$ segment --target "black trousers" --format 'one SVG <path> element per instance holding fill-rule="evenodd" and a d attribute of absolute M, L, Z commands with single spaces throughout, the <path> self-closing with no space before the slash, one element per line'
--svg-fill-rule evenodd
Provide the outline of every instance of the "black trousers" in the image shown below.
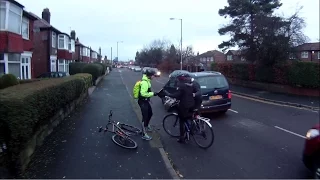
<path fill-rule="evenodd" d="M 149 124 L 153 114 L 151 106 L 148 100 L 139 99 L 138 102 L 139 105 L 141 110 L 142 116 L 142 120 L 144 127 L 147 127 Z"/>
<path fill-rule="evenodd" d="M 183 140 L 185 139 L 185 122 L 186 122 L 190 119 L 192 118 L 192 113 L 191 113 L 193 109 L 193 108 L 188 109 L 186 108 L 180 108 L 182 109 L 178 109 L 179 123 L 180 135 L 180 139 Z"/>

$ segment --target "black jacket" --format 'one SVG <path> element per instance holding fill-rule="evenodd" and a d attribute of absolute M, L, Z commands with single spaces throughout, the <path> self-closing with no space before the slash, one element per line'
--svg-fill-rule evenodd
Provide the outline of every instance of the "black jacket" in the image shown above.
<path fill-rule="evenodd" d="M 177 87 L 177 92 L 173 93 L 168 93 L 170 92 L 164 91 L 166 94 L 166 95 L 177 99 L 180 100 L 179 106 L 178 109 L 179 112 L 178 112 L 180 116 L 184 116 L 184 117 L 189 115 L 191 110 L 193 109 L 195 105 L 195 101 L 193 97 L 194 89 L 193 84 L 190 82 L 178 82 Z"/>
<path fill-rule="evenodd" d="M 195 109 L 199 109 L 202 103 L 202 95 L 201 88 L 198 82 L 196 81 L 194 81 L 192 82 L 193 86 L 194 90 L 193 90 L 195 94 L 195 99 L 194 97 L 195 103 Z"/>

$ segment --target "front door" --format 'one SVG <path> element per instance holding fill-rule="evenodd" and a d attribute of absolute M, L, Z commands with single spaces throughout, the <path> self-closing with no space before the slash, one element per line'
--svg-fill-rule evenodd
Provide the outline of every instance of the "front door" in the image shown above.
<path fill-rule="evenodd" d="M 21 59 L 21 79 L 31 79 L 31 67 L 30 69 L 31 63 L 31 58 L 29 57 L 22 56 Z"/>

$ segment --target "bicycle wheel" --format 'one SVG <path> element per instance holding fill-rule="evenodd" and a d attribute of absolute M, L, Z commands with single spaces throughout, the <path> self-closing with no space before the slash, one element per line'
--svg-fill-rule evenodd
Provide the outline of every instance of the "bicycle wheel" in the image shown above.
<path fill-rule="evenodd" d="M 214 141 L 214 134 L 213 130 L 208 124 L 201 120 L 197 120 L 197 122 L 192 124 L 192 136 L 194 140 L 198 146 L 204 149 L 211 147 Z M 202 140 L 206 140 L 208 142 L 206 143 L 202 143 Z M 199 139 L 196 138 L 199 137 Z"/>
<path fill-rule="evenodd" d="M 112 137 L 113 142 L 119 146 L 127 149 L 134 149 L 138 147 L 136 146 L 138 146 L 136 142 L 129 137 L 127 137 L 125 138 L 117 134 L 114 134 Z"/>
<path fill-rule="evenodd" d="M 132 134 L 137 135 L 142 133 L 141 129 L 138 128 L 133 126 L 122 123 L 120 125 L 119 123 L 119 127 L 124 131 L 129 133 L 127 134 Z"/>
<path fill-rule="evenodd" d="M 179 119 L 177 115 L 173 114 L 169 114 L 165 116 L 163 120 L 163 127 L 166 133 L 167 133 L 171 136 L 174 137 L 178 137 L 180 136 L 179 123 Z"/>

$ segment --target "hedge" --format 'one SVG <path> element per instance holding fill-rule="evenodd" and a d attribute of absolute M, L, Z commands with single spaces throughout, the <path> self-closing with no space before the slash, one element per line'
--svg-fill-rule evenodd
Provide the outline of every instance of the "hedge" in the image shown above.
<path fill-rule="evenodd" d="M 70 63 L 69 66 L 69 74 L 72 75 L 80 73 L 88 73 L 92 75 L 92 80 L 95 81 L 97 80 L 97 78 L 105 74 L 105 71 L 106 67 L 104 64 L 100 63 L 88 63 L 76 62 L 74 63 Z"/>
<path fill-rule="evenodd" d="M 11 74 L 5 74 L 1 76 L 0 79 L 0 89 L 2 89 L 12 86 L 19 84 L 19 81 L 15 75 Z"/>
<path fill-rule="evenodd" d="M 0 90 L 0 125 L 1 135 L 0 139 L 4 139 L 8 146 L 9 151 L 12 153 L 12 160 L 16 160 L 19 155 L 21 149 L 23 149 L 25 144 L 29 140 L 40 125 L 47 124 L 50 119 L 57 111 L 77 98 L 86 90 L 87 86 L 84 79 L 89 79 L 91 75 L 85 74 L 80 75 L 61 78 L 56 78 L 43 80 L 31 83 L 21 84 Z"/>
<path fill-rule="evenodd" d="M 87 73 L 81 73 L 73 75 L 80 78 L 82 78 L 85 82 L 85 89 L 87 89 L 92 86 L 92 75 Z"/>
<path fill-rule="evenodd" d="M 256 81 L 260 82 L 281 84 L 295 86 L 295 87 L 314 88 L 320 88 L 320 67 L 318 63 L 306 62 L 295 62 L 281 65 L 276 65 L 268 67 L 264 67 L 257 65 L 253 64 L 241 63 L 213 63 L 211 66 L 212 70 L 218 71 L 224 74 L 226 77 L 238 79 L 250 81 Z"/>

